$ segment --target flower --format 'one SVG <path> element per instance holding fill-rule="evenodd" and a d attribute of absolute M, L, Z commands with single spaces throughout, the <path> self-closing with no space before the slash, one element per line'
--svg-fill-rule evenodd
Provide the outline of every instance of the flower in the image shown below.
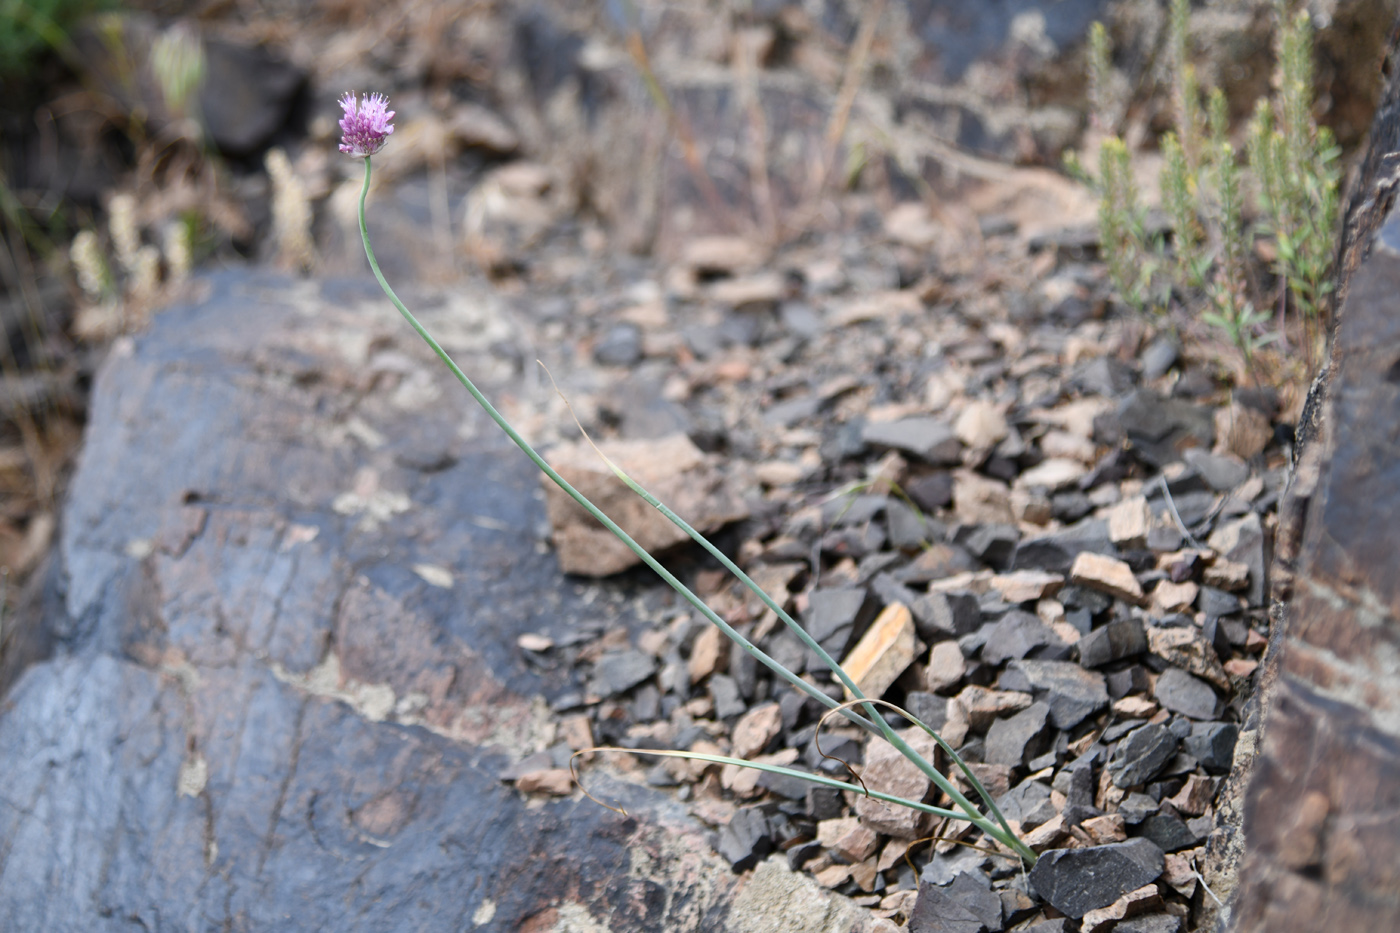
<path fill-rule="evenodd" d="M 339 101 L 345 113 L 339 124 L 342 131 L 342 141 L 339 147 L 340 151 L 353 157 L 366 158 L 379 151 L 395 129 L 390 122 L 396 112 L 387 110 L 388 99 L 380 94 L 367 94 L 358 105 L 354 92 L 349 92 Z"/>

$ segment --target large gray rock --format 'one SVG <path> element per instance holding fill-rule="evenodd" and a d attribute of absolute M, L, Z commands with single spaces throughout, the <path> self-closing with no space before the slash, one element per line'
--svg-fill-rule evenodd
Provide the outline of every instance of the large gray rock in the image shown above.
<path fill-rule="evenodd" d="M 575 641 L 600 616 L 635 625 L 632 602 L 656 592 L 614 584 L 595 589 L 592 606 L 537 543 L 543 516 L 531 467 L 490 430 L 465 394 L 447 383 L 382 300 L 356 305 L 351 291 L 230 272 L 205 282 L 205 299 L 158 314 L 149 333 L 117 346 L 97 378 L 89 433 L 64 516 L 54 604 L 45 622 L 54 653 L 20 675 L 0 705 L 0 761 L 5 762 L 0 825 L 0 930 L 99 930 L 132 928 L 513 930 L 598 922 L 613 930 L 692 930 L 727 908 L 735 878 L 685 811 L 653 791 L 588 777 L 592 790 L 630 812 L 625 818 L 582 798 L 529 803 L 498 777 L 506 765 L 550 741 L 544 701 L 581 686 L 563 665 L 546 676 L 527 665 L 515 641 L 525 631 Z M 485 363 L 465 344 L 458 358 L 469 369 Z"/>

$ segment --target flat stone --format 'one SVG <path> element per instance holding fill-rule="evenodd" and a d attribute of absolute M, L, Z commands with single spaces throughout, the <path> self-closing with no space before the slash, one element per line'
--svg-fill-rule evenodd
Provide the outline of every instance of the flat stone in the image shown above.
<path fill-rule="evenodd" d="M 726 858 L 735 871 L 745 871 L 753 867 L 772 850 L 772 840 L 769 835 L 769 822 L 759 807 L 744 807 L 735 811 L 729 822 L 720 829 L 715 846 L 720 854 Z"/>
<path fill-rule="evenodd" d="M 1046 535 L 1022 540 L 1018 545 L 1011 565 L 1013 569 L 1038 569 L 1055 573 L 1068 574 L 1076 557 L 1082 553 L 1089 552 L 1116 556 L 1118 550 L 1109 537 L 1106 521 L 1095 519 L 1085 519 L 1066 529 Z"/>
<path fill-rule="evenodd" d="M 751 275 L 717 281 L 709 288 L 709 297 L 718 304 L 727 306 L 738 312 L 754 313 L 774 310 L 787 292 L 787 286 L 782 275 L 776 272 L 761 272 Z"/>
<path fill-rule="evenodd" d="M 973 400 L 966 405 L 954 423 L 953 430 L 957 437 L 966 447 L 976 450 L 989 450 L 1009 435 L 1009 427 L 1005 415 L 998 406 L 983 400 Z"/>
<path fill-rule="evenodd" d="M 614 366 L 631 366 L 643 356 L 641 331 L 636 325 L 628 323 L 620 323 L 609 328 L 595 344 L 593 350 L 594 360 L 601 365 Z"/>
<path fill-rule="evenodd" d="M 763 753 L 774 739 L 780 735 L 782 730 L 782 719 L 781 710 L 778 703 L 767 703 L 750 709 L 736 722 L 731 732 L 732 752 L 734 757 L 747 759 Z"/>
<path fill-rule="evenodd" d="M 713 702 L 713 716 L 719 720 L 724 720 L 743 714 L 747 708 L 737 684 L 733 678 L 727 675 L 719 674 L 711 676 L 708 682 L 708 689 Z"/>
<path fill-rule="evenodd" d="M 918 645 L 913 618 L 908 608 L 897 601 L 885 607 L 851 651 L 841 662 L 847 673 L 866 696 L 879 699 L 913 662 Z M 847 690 L 846 698 L 850 700 L 854 696 Z"/>
<path fill-rule="evenodd" d="M 917 599 L 910 607 L 916 623 L 916 630 L 921 638 L 930 642 L 943 638 L 964 636 L 977 630 L 981 624 L 981 607 L 976 595 L 965 592 L 931 591 Z"/>
<path fill-rule="evenodd" d="M 1077 460 L 1062 458 L 1053 458 L 1046 460 L 1032 468 L 1021 473 L 1017 478 L 1017 486 L 1024 488 L 1043 488 L 1053 493 L 1076 485 L 1088 471 L 1085 465 Z"/>
<path fill-rule="evenodd" d="M 1007 668 L 1024 676 L 1037 696 L 1042 697 L 1048 704 L 1052 723 L 1059 729 L 1071 729 L 1088 717 L 1108 707 L 1109 699 L 1103 676 L 1072 662 L 1047 660 L 1015 660 Z"/>
<path fill-rule="evenodd" d="M 1046 729 L 1051 709 L 1045 702 L 1036 702 L 1008 719 L 998 719 L 991 724 L 985 742 L 984 760 L 989 763 L 1019 766 L 1045 751 Z"/>
<path fill-rule="evenodd" d="M 1013 610 L 991 626 L 980 656 L 986 663 L 999 665 L 1010 659 L 1024 658 L 1034 649 L 1044 646 L 1064 646 L 1063 642 L 1055 631 L 1036 616 L 1020 610 Z"/>
<path fill-rule="evenodd" d="M 945 641 L 934 644 L 925 667 L 924 680 L 925 687 L 931 692 L 937 693 L 949 690 L 961 682 L 966 672 L 966 660 L 959 645 L 953 641 Z"/>
<path fill-rule="evenodd" d="M 967 524 L 1014 524 L 1015 519 L 1010 500 L 1010 490 L 1004 483 L 967 470 L 959 470 L 954 472 L 953 509 L 958 520 Z"/>
<path fill-rule="evenodd" d="M 1213 646 L 1195 628 L 1171 628 L 1149 627 L 1146 632 L 1150 651 L 1170 664 L 1204 679 L 1223 692 L 1228 694 L 1231 690 L 1229 679 Z"/>
<path fill-rule="evenodd" d="M 1186 750 L 1211 774 L 1223 774 L 1228 772 L 1232 766 L 1234 749 L 1239 733 L 1238 726 L 1232 723 L 1208 722 L 1198 722 L 1193 724 L 1192 734 L 1183 740 Z"/>
<path fill-rule="evenodd" d="M 1259 606 L 1264 604 L 1267 589 L 1265 553 L 1265 536 L 1260 515 L 1252 512 L 1238 520 L 1218 526 L 1206 541 L 1210 547 L 1230 561 L 1245 564 L 1249 570 L 1249 586 L 1245 593 L 1251 606 Z"/>
<path fill-rule="evenodd" d="M 654 440 L 602 441 L 597 447 L 621 468 L 700 531 L 711 533 L 728 524 L 748 517 L 749 512 L 725 468 L 715 459 L 704 454 L 683 434 Z M 590 444 L 580 442 L 550 449 L 547 458 L 553 468 L 653 555 L 691 539 L 618 479 Z M 561 568 L 566 572 L 592 576 L 608 576 L 639 564 L 640 558 L 551 481 L 542 477 L 546 508 Z"/>
<path fill-rule="evenodd" d="M 1126 893 L 1112 904 L 1086 913 L 1081 921 L 1080 933 L 1111 933 L 1123 919 L 1162 907 L 1162 897 L 1156 884 L 1147 884 L 1140 888 Z"/>
<path fill-rule="evenodd" d="M 1161 674 L 1154 689 L 1154 696 L 1164 708 L 1196 720 L 1213 720 L 1219 709 L 1219 699 L 1210 685 L 1178 668 L 1172 667 Z"/>
<path fill-rule="evenodd" d="M 516 780 L 516 787 L 525 794 L 539 793 L 562 797 L 570 795 L 573 789 L 573 777 L 569 768 L 552 768 L 532 771 L 524 773 Z"/>
<path fill-rule="evenodd" d="M 956 699 L 962 709 L 971 728 L 979 732 L 987 729 L 995 720 L 1004 715 L 1018 712 L 1029 707 L 1033 702 L 1032 696 L 1026 693 L 1010 691 L 994 690 L 976 685 L 969 685 L 960 692 Z"/>
<path fill-rule="evenodd" d="M 1196 583 L 1189 581 L 1178 583 L 1162 579 L 1152 591 L 1151 600 L 1153 611 L 1160 615 L 1189 611 L 1196 601 L 1200 588 Z"/>
<path fill-rule="evenodd" d="M 810 595 L 807 609 L 802 616 L 804 626 L 813 639 L 836 658 L 846 653 L 852 641 L 864 632 L 879 610 L 878 603 L 865 588 L 852 587 L 814 590 Z"/>
<path fill-rule="evenodd" d="M 713 625 L 706 625 L 696 637 L 692 645 L 687 670 L 691 684 L 698 684 L 719 668 L 722 661 L 728 659 L 727 639 L 719 628 Z"/>
<path fill-rule="evenodd" d="M 707 236 L 693 239 L 687 243 L 682 252 L 681 262 L 693 272 L 702 275 L 730 274 L 752 268 L 762 263 L 767 253 L 761 245 L 745 238 L 734 236 Z"/>
<path fill-rule="evenodd" d="M 1109 539 L 1117 546 L 1129 548 L 1142 548 L 1146 546 L 1148 534 L 1152 526 L 1152 515 L 1145 497 L 1139 495 L 1124 499 L 1111 507 L 1107 518 Z"/>
<path fill-rule="evenodd" d="M 905 709 L 914 716 L 917 720 L 935 731 L 942 729 L 947 720 L 948 698 L 924 691 L 910 691 L 906 696 Z"/>
<path fill-rule="evenodd" d="M 930 791 L 931 784 L 925 775 L 890 744 L 881 739 L 870 739 L 865 750 L 865 765 L 860 775 L 869 788 L 910 800 L 923 801 Z M 862 796 L 856 798 L 855 810 L 864 825 L 877 832 L 903 839 L 915 839 L 927 832 L 933 821 L 932 815 Z M 914 727 L 899 733 L 905 741 L 928 761 L 935 761 L 937 746 L 931 737 L 921 729 Z"/>
<path fill-rule="evenodd" d="M 905 491 L 914 502 L 926 512 L 936 512 L 947 507 L 953 500 L 953 478 L 950 473 L 942 471 L 922 475 L 905 483 Z"/>
<path fill-rule="evenodd" d="M 1208 586 L 1232 593 L 1243 589 L 1249 585 L 1250 575 L 1250 566 L 1246 563 L 1218 556 L 1206 566 L 1202 575 L 1202 581 Z"/>
<path fill-rule="evenodd" d="M 1114 620 L 1084 635 L 1076 644 L 1081 664 L 1087 668 L 1093 668 L 1134 656 L 1147 650 L 1148 642 L 1142 623 L 1136 618 Z"/>
<path fill-rule="evenodd" d="M 1177 816 L 1166 812 L 1158 812 L 1149 816 L 1141 822 L 1139 829 L 1140 834 L 1153 842 L 1165 852 L 1174 852 L 1194 847 L 1201 841 L 1201 837 L 1189 828 L 1186 823 Z"/>
<path fill-rule="evenodd" d="M 1143 603 L 1143 592 L 1130 566 L 1124 562 L 1114 558 L 1086 551 L 1077 555 L 1070 569 L 1069 578 L 1072 583 L 1093 588 L 1136 605 Z"/>
<path fill-rule="evenodd" d="M 1161 771 L 1176 754 L 1178 739 L 1165 726 L 1149 723 L 1130 732 L 1120 741 L 1107 766 L 1114 785 L 1119 788 L 1127 788 L 1145 783 Z"/>
<path fill-rule="evenodd" d="M 907 930 L 911 933 L 985 933 L 987 927 L 980 916 L 950 893 L 944 889 L 926 882 L 920 882 L 917 901 L 908 921 Z"/>
<path fill-rule="evenodd" d="M 862 430 L 862 438 L 867 445 L 893 449 L 914 456 L 927 463 L 946 466 L 956 465 L 961 462 L 962 445 L 953 431 L 945 422 L 932 417 L 918 416 L 891 422 L 869 422 Z"/>
<path fill-rule="evenodd" d="M 1183 460 L 1203 478 L 1212 489 L 1218 492 L 1229 492 L 1248 480 L 1251 472 L 1249 466 L 1239 458 L 1229 455 L 1210 453 L 1199 448 L 1187 449 L 1183 454 Z"/>
<path fill-rule="evenodd" d="M 990 581 L 992 588 L 998 591 L 1006 602 L 1013 604 L 1019 604 L 1036 601 L 1053 596 L 1064 583 L 1063 575 L 1034 570 L 1019 570 L 995 575 Z"/>
<path fill-rule="evenodd" d="M 657 659 L 636 649 L 602 655 L 595 665 L 588 689 L 599 696 L 607 697 L 624 693 L 650 678 L 658 668 Z"/>
<path fill-rule="evenodd" d="M 1122 843 L 1074 849 L 1059 849 L 1044 853 L 1028 875 L 1032 888 L 1066 916 L 1077 919 L 1092 910 L 1108 906 L 1124 895 L 1156 880 L 1164 868 L 1164 852 L 1147 839 L 1135 838 Z"/>
<path fill-rule="evenodd" d="M 1269 418 L 1253 408 L 1232 401 L 1229 405 L 1215 410 L 1214 424 L 1219 443 L 1219 453 L 1228 454 L 1246 461 L 1260 454 L 1273 439 L 1273 428 Z"/>
<path fill-rule="evenodd" d="M 1182 933 L 1182 918 L 1169 914 L 1155 913 L 1127 919 L 1119 922 L 1114 928 L 1114 933 Z"/>

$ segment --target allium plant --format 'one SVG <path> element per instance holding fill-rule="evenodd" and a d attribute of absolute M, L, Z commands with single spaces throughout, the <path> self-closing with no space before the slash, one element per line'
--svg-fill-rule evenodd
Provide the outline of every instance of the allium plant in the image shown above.
<path fill-rule="evenodd" d="M 835 675 L 854 699 L 842 704 L 783 666 L 734 629 L 611 519 L 557 473 L 492 404 L 395 294 L 379 267 L 368 235 L 365 205 L 370 186 L 373 155 L 381 149 L 393 131 L 387 97 L 372 93 L 358 102 L 352 92 L 340 101 L 343 111 L 341 152 L 364 160 L 365 174 L 357 216 L 368 263 L 383 291 L 404 318 L 462 384 L 486 413 L 544 474 L 620 540 L 692 606 L 733 641 L 784 680 L 828 708 L 828 715 L 839 714 L 872 735 L 887 740 L 948 796 L 958 809 L 947 809 L 874 791 L 858 785 L 775 765 L 685 751 L 624 750 L 629 753 L 679 757 L 764 770 L 854 792 L 942 817 L 970 823 L 1031 866 L 1037 855 L 1014 832 L 979 779 L 950 746 L 929 727 L 886 701 L 866 697 L 842 667 L 803 629 L 801 625 L 720 550 L 612 462 L 606 461 L 618 478 L 693 539 L 762 600 Z M 892 708 L 928 733 L 958 767 L 968 783 L 985 802 L 991 815 L 986 815 L 886 722 L 885 717 L 876 711 L 876 704 Z M 592 749 L 596 751 L 625 751 L 620 749 Z"/>

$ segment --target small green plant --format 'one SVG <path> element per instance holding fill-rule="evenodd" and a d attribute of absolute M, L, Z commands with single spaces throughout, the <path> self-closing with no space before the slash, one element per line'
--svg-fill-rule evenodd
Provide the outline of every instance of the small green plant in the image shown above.
<path fill-rule="evenodd" d="M 1259 100 L 1249 129 L 1246 172 L 1230 139 L 1226 102 L 1220 89 L 1213 89 L 1203 114 L 1200 85 L 1189 59 L 1189 1 L 1171 0 L 1167 40 L 1172 110 L 1176 128 L 1162 137 L 1161 203 L 1173 230 L 1173 262 L 1163 260 L 1165 244 L 1145 236 L 1143 208 L 1130 173 L 1131 160 L 1125 145 L 1115 135 L 1103 143 L 1096 180 L 1071 161 L 1069 171 L 1092 185 L 1100 196 L 1099 223 L 1102 250 L 1111 281 L 1122 302 L 1140 313 L 1165 309 L 1175 294 L 1184 304 L 1205 303 L 1200 319 L 1217 329 L 1242 356 L 1249 372 L 1260 349 L 1281 336 L 1281 330 L 1268 331 L 1270 300 L 1261 294 L 1251 267 L 1255 235 L 1247 220 L 1247 192 L 1257 189 L 1264 231 L 1276 240 L 1280 309 L 1290 303 L 1303 319 L 1308 366 L 1313 365 L 1329 293 L 1340 176 L 1339 151 L 1327 129 L 1319 128 L 1312 116 L 1312 32 L 1307 13 L 1280 17 L 1279 90 L 1275 101 Z M 1110 63 L 1106 31 L 1096 22 L 1089 32 L 1089 95 L 1094 108 L 1100 109 Z"/>
<path fill-rule="evenodd" d="M 353 93 L 342 98 L 342 152 L 364 160 L 365 174 L 357 212 L 367 260 L 382 290 L 412 329 L 422 338 L 497 425 L 544 474 L 621 541 L 695 609 L 750 655 L 796 688 L 869 733 L 890 742 L 954 803 L 953 810 L 870 791 L 861 786 L 774 765 L 685 751 L 649 752 L 626 750 L 632 753 L 656 754 L 726 764 L 774 772 L 870 796 L 946 818 L 970 822 L 1028 864 L 1035 864 L 1036 854 L 1016 836 L 984 786 L 951 747 L 931 729 L 899 710 L 923 729 L 955 763 L 991 813 L 986 815 L 886 722 L 875 706 L 880 700 L 866 697 L 848 674 L 778 602 L 774 600 L 719 549 L 605 456 L 605 462 L 620 480 L 694 540 L 750 590 L 824 662 L 854 699 L 842 704 L 782 665 L 738 632 L 613 521 L 558 474 L 506 420 L 394 293 L 379 267 L 368 235 L 365 206 L 371 180 L 372 156 L 381 149 L 393 131 L 387 98 L 376 94 L 358 100 Z"/>
<path fill-rule="evenodd" d="M 105 0 L 0 0 L 0 78 L 15 78 L 28 74 L 38 59 L 45 51 L 52 50 L 67 54 L 71 48 L 68 35 L 70 28 L 82 16 L 110 6 Z"/>

